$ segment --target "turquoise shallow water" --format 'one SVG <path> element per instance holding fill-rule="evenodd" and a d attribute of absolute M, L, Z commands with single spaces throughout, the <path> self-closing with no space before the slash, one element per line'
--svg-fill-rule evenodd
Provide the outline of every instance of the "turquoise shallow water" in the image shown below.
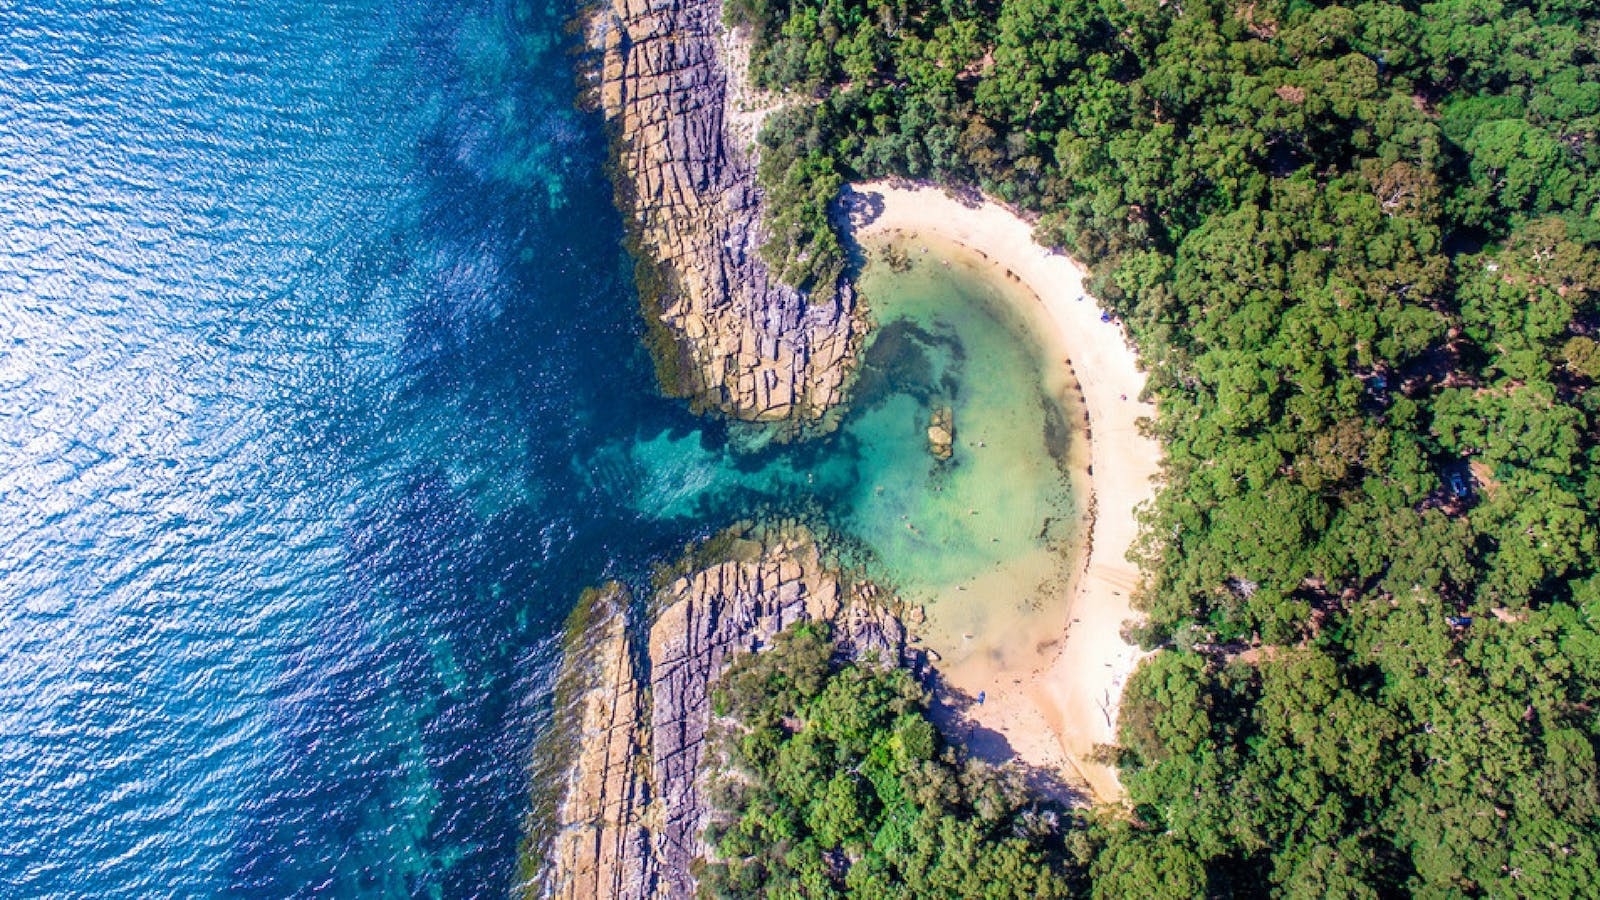
<path fill-rule="evenodd" d="M 844 430 L 863 447 L 854 464 L 861 475 L 843 504 L 843 529 L 871 545 L 887 577 L 911 599 L 921 599 L 1047 548 L 1067 549 L 1077 535 L 1079 511 L 1073 493 L 1069 418 L 1074 408 L 1065 383 L 1044 374 L 1062 369 L 1031 337 L 1036 324 L 1020 316 L 1012 289 L 981 274 L 960 253 L 946 260 L 922 243 L 904 244 L 912 265 L 899 273 L 880 263 L 869 267 L 860 281 L 878 316 L 876 338 L 868 350 L 855 408 Z M 952 459 L 940 462 L 929 451 L 927 430 L 936 407 L 951 410 L 955 440 Z"/>
<path fill-rule="evenodd" d="M 581 587 L 612 576 L 637 581 L 686 542 L 746 515 L 813 514 L 882 547 L 880 566 L 910 585 L 928 546 L 889 539 L 898 524 L 879 497 L 936 520 L 935 484 L 979 465 L 973 455 L 937 471 L 918 444 L 924 406 L 936 392 L 953 397 L 961 434 L 972 374 L 1003 385 L 1023 369 L 973 365 L 1003 344 L 997 320 L 939 318 L 951 295 L 911 316 L 926 335 L 884 342 L 869 361 L 858 408 L 835 435 L 806 445 L 740 452 L 724 429 L 658 397 L 644 351 L 597 121 L 575 110 L 564 4 L 541 2 L 43 2 L 0 9 L 0 499 L 0 889 L 0 897 L 500 896 L 509 887 L 528 794 L 526 762 L 547 710 L 558 629 Z M 1020 528 L 942 534 L 955 577 L 1033 539 Z"/>

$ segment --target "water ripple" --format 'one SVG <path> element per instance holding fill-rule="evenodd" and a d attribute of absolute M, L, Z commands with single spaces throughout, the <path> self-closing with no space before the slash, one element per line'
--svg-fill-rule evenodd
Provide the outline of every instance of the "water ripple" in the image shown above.
<path fill-rule="evenodd" d="M 577 587 L 604 571 L 643 566 L 683 533 L 625 526 L 564 463 L 579 451 L 679 414 L 650 398 L 595 123 L 575 113 L 560 35 L 567 7 L 539 0 L 445 3 L 45 0 L 0 7 L 0 333 L 0 806 L 0 897 L 495 895 L 509 882 L 526 790 L 524 760 L 547 697 L 553 637 Z M 621 362 L 597 369 L 577 362 L 598 348 Z"/>

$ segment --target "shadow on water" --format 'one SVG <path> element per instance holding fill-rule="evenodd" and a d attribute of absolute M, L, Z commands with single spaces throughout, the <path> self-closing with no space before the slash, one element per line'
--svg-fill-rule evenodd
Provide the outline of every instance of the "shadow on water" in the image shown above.
<path fill-rule="evenodd" d="M 567 611 L 583 586 L 607 575 L 633 579 L 697 533 L 695 521 L 659 522 L 614 503 L 601 483 L 576 476 L 569 461 L 593 448 L 659 430 L 686 429 L 684 409 L 658 398 L 642 349 L 620 224 L 598 164 L 605 154 L 598 124 L 572 110 L 563 47 L 533 36 L 559 33 L 567 8 L 500 10 L 505 59 L 451 59 L 458 20 L 442 21 L 418 45 L 447 76 L 437 129 L 419 139 L 420 200 L 354 253 L 346 288 L 377 291 L 391 278 L 419 286 L 406 305 L 395 392 L 387 401 L 364 408 L 336 395 L 311 401 L 308 417 L 334 416 L 338 429 L 360 431 L 315 442 L 350 467 L 392 466 L 386 487 L 357 496 L 345 530 L 345 585 L 282 668 L 273 722 L 278 749 L 274 772 L 242 806 L 244 823 L 228 866 L 232 895 L 250 897 L 412 895 L 462 897 L 504 893 L 512 875 L 527 791 L 525 758 L 541 716 L 555 643 Z"/>

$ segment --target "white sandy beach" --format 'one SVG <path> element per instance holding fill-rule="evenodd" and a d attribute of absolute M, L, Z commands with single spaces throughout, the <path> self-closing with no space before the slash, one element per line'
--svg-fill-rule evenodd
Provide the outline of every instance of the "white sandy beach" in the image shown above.
<path fill-rule="evenodd" d="M 1154 406 L 1138 401 L 1145 379 L 1119 325 L 1101 320 L 1101 309 L 1085 294 L 1083 266 L 1034 242 L 1029 224 L 998 204 L 965 205 L 935 188 L 903 188 L 877 182 L 854 186 L 854 192 L 882 210 L 855 231 L 862 239 L 898 233 L 908 238 L 923 236 L 959 244 L 990 261 L 996 277 L 1027 288 L 1008 295 L 1042 304 L 1050 334 L 1040 336 L 1070 363 L 1080 386 L 1090 426 L 1089 475 L 1093 514 L 1090 552 L 1068 608 L 1065 634 L 994 635 L 989 639 L 1042 648 L 1035 658 L 997 664 L 975 659 L 940 670 L 949 684 L 973 696 L 986 691 L 988 700 L 968 713 L 977 726 L 1001 733 L 1022 761 L 1045 770 L 1062 770 L 1063 780 L 1087 785 L 1099 801 L 1115 801 L 1122 794 L 1114 770 L 1087 761 L 1095 744 L 1115 742 L 1115 717 L 1122 688 L 1141 654 L 1121 639 L 1122 623 L 1135 616 L 1129 601 L 1140 574 L 1125 557 L 1137 533 L 1135 509 L 1152 497 L 1159 464 L 1159 444 L 1139 432 L 1137 420 L 1155 415 Z"/>

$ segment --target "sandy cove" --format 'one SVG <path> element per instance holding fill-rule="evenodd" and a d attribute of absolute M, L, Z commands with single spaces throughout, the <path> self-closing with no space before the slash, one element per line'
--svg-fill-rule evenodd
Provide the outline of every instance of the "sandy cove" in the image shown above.
<path fill-rule="evenodd" d="M 1156 415 L 1154 405 L 1138 400 L 1146 382 L 1119 323 L 1102 321 L 1100 307 L 1086 296 L 1083 266 L 1034 242 L 1030 224 L 993 201 L 970 207 L 934 187 L 906 188 L 875 182 L 854 186 L 867 220 L 854 229 L 861 239 L 901 234 L 909 238 L 925 236 L 957 244 L 988 260 L 996 277 L 1027 289 L 1007 294 L 1041 303 L 1050 334 L 1041 335 L 1073 369 L 1089 420 L 1089 484 L 1093 514 L 1090 551 L 1067 608 L 1066 633 L 993 636 L 1001 640 L 1041 647 L 1040 658 L 1020 668 L 1004 668 L 976 659 L 942 671 L 949 685 L 974 696 L 987 691 L 988 701 L 967 711 L 975 725 L 1001 733 L 1023 762 L 1040 769 L 1061 771 L 1067 781 L 1087 784 L 1097 801 L 1116 801 L 1122 793 L 1114 770 L 1088 760 L 1094 745 L 1115 742 L 1115 722 L 1122 689 L 1142 654 L 1120 638 L 1123 622 L 1136 616 L 1129 603 L 1140 574 L 1126 556 L 1137 535 L 1136 508 L 1152 498 L 1160 459 L 1159 443 L 1139 432 L 1138 419 Z"/>

